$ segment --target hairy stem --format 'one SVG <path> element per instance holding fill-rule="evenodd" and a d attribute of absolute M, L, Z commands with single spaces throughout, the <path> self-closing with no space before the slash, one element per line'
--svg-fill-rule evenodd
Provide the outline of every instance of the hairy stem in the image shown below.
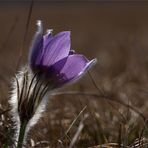
<path fill-rule="evenodd" d="M 22 123 L 21 124 L 19 134 L 17 146 L 17 148 L 22 148 L 24 143 L 25 137 L 25 135 L 27 124 L 29 122 L 25 121 Z"/>

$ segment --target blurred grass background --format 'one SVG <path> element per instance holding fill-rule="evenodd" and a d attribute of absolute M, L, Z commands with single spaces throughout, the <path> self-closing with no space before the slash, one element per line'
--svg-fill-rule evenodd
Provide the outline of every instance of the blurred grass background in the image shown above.
<path fill-rule="evenodd" d="M 30 133 L 30 137 L 27 148 L 36 145 L 39 141 L 38 147 L 68 147 L 72 142 L 81 122 L 84 126 L 75 143 L 75 147 L 89 147 L 109 143 L 114 143 L 116 147 L 121 147 L 120 143 L 126 147 L 133 146 L 138 137 L 140 142 L 144 139 L 146 147 L 147 135 L 147 109 L 148 105 L 147 101 L 148 93 L 148 2 L 146 1 L 97 1 L 40 1 L 34 0 L 33 3 L 30 1 L 11 1 L 0 1 L 0 78 L 0 87 L 1 117 L 0 144 L 3 145 L 8 142 L 7 131 L 7 127 L 11 127 L 9 113 L 10 112 L 2 113 L 9 108 L 8 102 L 9 96 L 11 79 L 17 71 L 17 69 L 27 63 L 27 57 L 31 41 L 36 30 L 36 20 L 42 20 L 44 24 L 44 29 L 54 29 L 54 34 L 66 30 L 71 30 L 71 35 L 72 49 L 76 50 L 76 52 L 85 54 L 90 59 L 96 57 L 98 61 L 97 65 L 77 83 L 71 86 L 66 87 L 60 90 L 65 92 L 72 91 L 77 91 L 85 93 L 92 92 L 100 95 L 102 97 L 96 97 L 88 95 L 59 95 L 54 97 L 49 101 L 49 105 L 47 111 L 43 117 Z M 141 115 L 130 109 L 132 105 Z M 66 133 L 71 124 L 76 118 L 76 120 L 68 132 Z M 112 147 L 108 144 L 106 147 Z M 121 100 L 119 101 L 111 101 L 113 100 Z"/>

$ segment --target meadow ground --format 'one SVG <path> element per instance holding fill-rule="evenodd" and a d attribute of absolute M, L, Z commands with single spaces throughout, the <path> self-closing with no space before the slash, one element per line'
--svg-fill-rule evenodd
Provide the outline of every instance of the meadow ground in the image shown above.
<path fill-rule="evenodd" d="M 45 31 L 49 28 L 53 28 L 55 33 L 65 30 L 71 30 L 71 35 L 72 49 L 74 49 L 79 53 L 83 53 L 90 59 L 96 57 L 98 62 L 81 80 L 76 83 L 58 90 L 58 94 L 49 98 L 48 108 L 41 119 L 38 123 L 30 132 L 28 139 L 27 147 L 81 147 L 89 147 L 93 148 L 98 147 L 148 147 L 147 142 L 148 135 L 147 122 L 148 115 L 147 111 L 148 105 L 148 19 L 148 2 L 107 2 L 67 2 L 40 2 L 35 0 L 31 8 L 31 2 L 0 2 L 0 80 L 0 147 L 4 147 L 12 143 L 11 139 L 13 131 L 12 128 L 12 122 L 10 116 L 10 107 L 8 103 L 11 87 L 11 81 L 18 69 L 27 63 L 29 47 L 36 29 L 36 20 L 43 20 Z"/>

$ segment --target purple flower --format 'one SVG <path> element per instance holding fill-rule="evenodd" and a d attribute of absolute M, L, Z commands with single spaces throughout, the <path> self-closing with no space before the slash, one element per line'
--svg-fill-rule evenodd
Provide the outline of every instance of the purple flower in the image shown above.
<path fill-rule="evenodd" d="M 84 56 L 80 54 L 76 54 L 75 51 L 71 50 L 70 33 L 69 31 L 65 31 L 61 32 L 54 36 L 52 34 L 52 30 L 48 30 L 47 34 L 43 35 L 43 27 L 41 21 L 38 21 L 37 26 L 38 24 L 38 30 L 34 38 L 32 46 L 30 52 L 29 63 L 31 68 L 34 73 L 39 72 L 47 81 L 51 82 L 54 87 L 59 87 L 66 83 L 68 83 L 76 80 L 82 76 L 95 62 L 96 64 L 96 59 L 94 59 L 90 61 Z"/>

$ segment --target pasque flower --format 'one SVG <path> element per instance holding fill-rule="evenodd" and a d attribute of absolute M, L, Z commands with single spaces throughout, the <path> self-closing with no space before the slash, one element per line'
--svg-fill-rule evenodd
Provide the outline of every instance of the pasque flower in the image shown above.
<path fill-rule="evenodd" d="M 96 58 L 90 61 L 84 56 L 80 54 L 76 54 L 74 50 L 71 50 L 70 36 L 70 32 L 68 31 L 61 32 L 54 36 L 52 34 L 52 30 L 48 30 L 47 34 L 43 35 L 43 27 L 41 21 L 38 21 L 37 26 L 38 24 L 38 29 L 36 33 L 30 50 L 29 57 L 29 62 L 28 66 L 23 67 L 20 73 L 16 74 L 15 81 L 13 81 L 13 89 L 12 94 L 10 99 L 10 103 L 12 107 L 12 114 L 14 118 L 14 122 L 16 123 L 16 134 L 15 136 L 17 148 L 22 148 L 26 143 L 27 135 L 31 127 L 35 125 L 45 109 L 49 97 L 47 93 L 66 84 L 74 81 L 81 77 L 96 61 Z"/>
<path fill-rule="evenodd" d="M 43 27 L 41 21 L 38 21 L 37 26 L 38 24 L 38 30 L 36 34 L 30 51 L 30 55 L 29 59 L 30 63 L 29 63 L 32 70 L 35 74 L 37 72 L 44 77 L 47 81 L 51 82 L 52 87 L 55 88 L 59 87 L 65 84 L 76 80 L 82 76 L 96 61 L 96 59 L 89 61 L 85 56 L 80 54 L 76 54 L 74 50 L 71 50 L 70 32 L 69 31 L 65 31 L 61 32 L 54 36 L 52 34 L 52 30 L 47 30 L 47 34 L 43 35 Z"/>

